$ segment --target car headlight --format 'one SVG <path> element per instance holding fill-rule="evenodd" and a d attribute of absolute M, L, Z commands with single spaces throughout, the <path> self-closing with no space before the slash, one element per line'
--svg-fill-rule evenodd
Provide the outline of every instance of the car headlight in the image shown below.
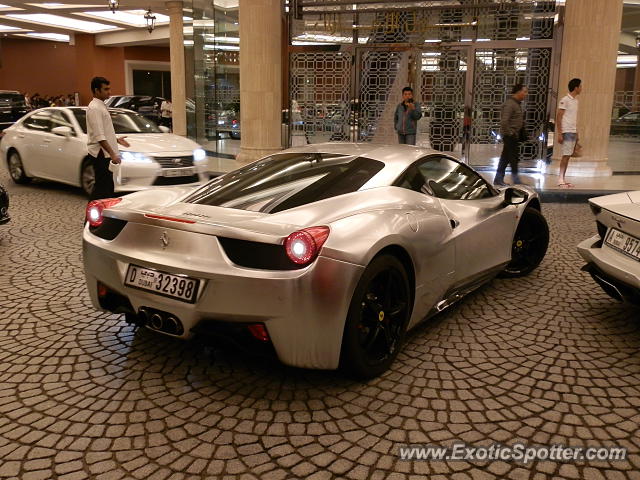
<path fill-rule="evenodd" d="M 207 156 L 205 150 L 201 148 L 198 148 L 193 151 L 193 157 L 195 162 L 200 162 L 205 161 Z"/>
<path fill-rule="evenodd" d="M 132 163 L 153 163 L 152 159 L 144 154 L 139 152 L 134 152 L 126 151 L 121 153 L 121 157 L 123 162 Z"/>

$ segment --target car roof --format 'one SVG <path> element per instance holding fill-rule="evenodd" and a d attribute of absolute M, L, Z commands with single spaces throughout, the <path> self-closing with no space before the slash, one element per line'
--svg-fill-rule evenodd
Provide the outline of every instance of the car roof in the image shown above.
<path fill-rule="evenodd" d="M 363 143 L 335 142 L 327 142 L 288 149 L 286 152 L 315 153 L 320 153 L 339 154 L 353 156 L 364 156 L 368 158 L 381 161 L 388 165 L 406 166 L 427 155 L 434 154 L 438 154 L 443 155 L 443 152 L 432 149 L 407 145 L 398 145 Z"/>
<path fill-rule="evenodd" d="M 20 92 L 19 91 L 5 90 L 0 90 L 0 94 L 20 94 Z"/>

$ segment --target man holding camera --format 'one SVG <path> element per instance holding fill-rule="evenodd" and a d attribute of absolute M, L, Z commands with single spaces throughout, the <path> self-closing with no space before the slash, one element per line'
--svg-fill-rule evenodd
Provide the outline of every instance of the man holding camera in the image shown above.
<path fill-rule="evenodd" d="M 416 145 L 417 122 L 422 116 L 421 107 L 419 103 L 415 103 L 413 97 L 413 91 L 411 87 L 405 87 L 402 91 L 403 100 L 397 107 L 394 116 L 394 127 L 398 135 L 398 140 L 400 144 Z"/>

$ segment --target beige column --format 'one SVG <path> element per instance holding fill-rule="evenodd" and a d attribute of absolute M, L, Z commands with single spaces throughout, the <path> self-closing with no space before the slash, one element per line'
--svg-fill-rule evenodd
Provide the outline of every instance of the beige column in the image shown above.
<path fill-rule="evenodd" d="M 571 159 L 566 176 L 594 176 L 611 175 L 611 170 L 607 163 L 611 114 L 613 103 L 618 48 L 623 6 L 623 0 L 566 0 L 558 92 L 558 100 L 568 93 L 567 84 L 571 78 L 581 78 L 583 89 L 579 97 L 578 132 L 584 153 L 583 157 Z M 555 141 L 554 158 L 561 157 L 560 143 Z M 553 164 L 552 171 L 557 169 L 557 164 Z"/>
<path fill-rule="evenodd" d="M 170 22 L 170 57 L 171 79 L 171 93 L 173 109 L 172 118 L 174 134 L 186 136 L 187 131 L 186 124 L 186 103 L 185 70 L 184 44 L 183 25 L 183 1 L 167 1 L 166 5 L 169 12 Z"/>
<path fill-rule="evenodd" d="M 248 163 L 268 154 L 281 150 L 282 68 L 282 31 L 281 4 L 280 0 L 240 0 L 239 7 L 240 57 L 240 95 L 241 117 L 241 150 L 236 159 L 242 163 Z"/>

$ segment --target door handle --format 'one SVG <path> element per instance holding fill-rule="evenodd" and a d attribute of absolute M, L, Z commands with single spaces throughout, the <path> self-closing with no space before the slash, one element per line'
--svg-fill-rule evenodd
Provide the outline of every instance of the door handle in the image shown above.
<path fill-rule="evenodd" d="M 450 219 L 450 224 L 453 230 L 459 226 L 460 222 L 458 220 L 454 219 Z"/>
<path fill-rule="evenodd" d="M 18 138 L 25 138 L 25 135 L 23 134 L 18 134 Z"/>
<path fill-rule="evenodd" d="M 46 143 L 50 143 L 52 140 L 48 138 L 46 138 L 42 140 L 44 141 L 42 142 Z"/>

